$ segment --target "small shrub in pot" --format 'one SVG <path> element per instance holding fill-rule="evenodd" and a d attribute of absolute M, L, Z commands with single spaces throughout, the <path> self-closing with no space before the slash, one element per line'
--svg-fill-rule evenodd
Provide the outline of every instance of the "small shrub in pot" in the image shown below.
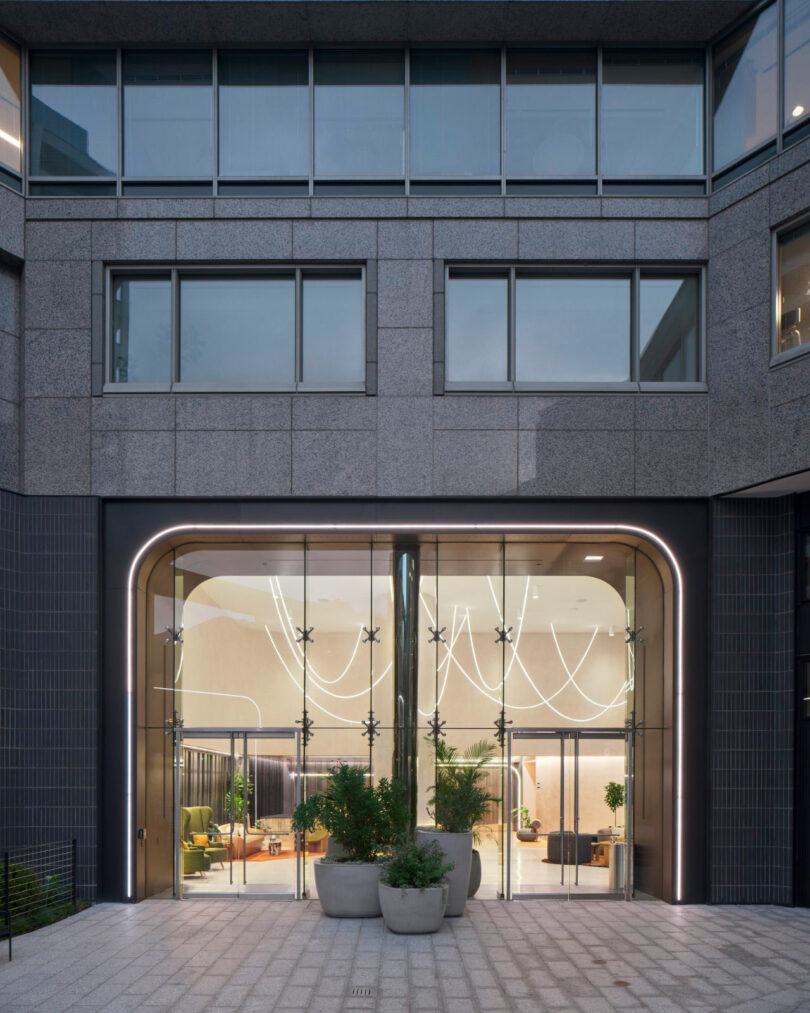
<path fill-rule="evenodd" d="M 379 885 L 380 905 L 386 927 L 393 932 L 403 934 L 420 934 L 437 932 L 441 926 L 447 903 L 448 889 L 445 877 L 453 868 L 453 864 L 446 861 L 443 851 L 433 842 L 418 844 L 409 842 L 395 847 L 392 857 L 384 863 Z"/>

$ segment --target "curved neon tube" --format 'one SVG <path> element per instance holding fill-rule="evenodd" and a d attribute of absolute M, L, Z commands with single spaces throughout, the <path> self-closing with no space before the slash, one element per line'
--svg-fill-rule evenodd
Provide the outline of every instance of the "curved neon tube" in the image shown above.
<path fill-rule="evenodd" d="M 685 592 L 681 570 L 674 552 L 658 534 L 642 526 L 623 524 L 595 524 L 504 523 L 500 524 L 398 523 L 341 523 L 310 524 L 269 523 L 261 524 L 237 523 L 222 524 L 194 523 L 175 525 L 157 531 L 138 548 L 129 567 L 126 592 L 126 694 L 125 709 L 126 829 L 126 896 L 131 899 L 135 894 L 134 873 L 135 777 L 134 732 L 135 678 L 135 595 L 137 572 L 147 553 L 160 542 L 183 534 L 244 532 L 267 533 L 347 533 L 450 532 L 459 534 L 548 533 L 577 533 L 626 534 L 644 539 L 660 550 L 670 566 L 675 585 L 675 628 L 674 632 L 675 670 L 674 712 L 675 720 L 675 848 L 674 893 L 676 902 L 683 899 L 683 782 L 684 760 L 683 633 Z"/>

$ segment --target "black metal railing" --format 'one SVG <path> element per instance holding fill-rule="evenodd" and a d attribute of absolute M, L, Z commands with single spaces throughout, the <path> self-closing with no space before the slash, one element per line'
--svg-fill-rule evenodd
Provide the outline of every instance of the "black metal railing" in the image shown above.
<path fill-rule="evenodd" d="M 76 877 L 76 840 L 30 845 L 7 849 L 2 852 L 2 868 L 0 878 L 0 937 L 8 937 L 8 957 L 12 960 L 12 937 L 49 924 L 77 910 Z"/>

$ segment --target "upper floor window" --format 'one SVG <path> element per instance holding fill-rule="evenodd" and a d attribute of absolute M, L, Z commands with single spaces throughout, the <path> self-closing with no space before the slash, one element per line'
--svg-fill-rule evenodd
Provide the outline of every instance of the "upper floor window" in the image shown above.
<path fill-rule="evenodd" d="M 19 49 L 0 35 L 0 163 L 16 173 L 21 172 L 21 59 Z"/>
<path fill-rule="evenodd" d="M 411 52 L 410 125 L 411 176 L 424 178 L 469 177 L 484 179 L 501 176 L 500 117 L 500 53 L 496 50 L 415 50 Z"/>
<path fill-rule="evenodd" d="M 810 347 L 810 221 L 796 228 L 791 229 L 776 236 L 776 262 L 775 325 L 774 355 L 779 356 L 807 351 Z"/>
<path fill-rule="evenodd" d="M 592 176 L 596 171 L 596 101 L 597 58 L 594 50 L 512 50 L 507 53 L 505 103 L 506 129 L 506 173 L 513 178 Z"/>
<path fill-rule="evenodd" d="M 54 51 L 31 53 L 29 65 L 31 96 L 30 123 L 30 168 L 33 175 L 48 176 L 105 177 L 116 176 L 118 161 L 116 62 L 115 51 Z"/>
<path fill-rule="evenodd" d="M 379 50 L 327 50 L 314 53 L 314 167 L 316 176 L 336 179 L 373 177 L 399 179 L 404 178 L 405 156 L 405 74 L 404 55 L 401 51 Z"/>
<path fill-rule="evenodd" d="M 605 270 L 494 269 L 461 267 L 448 270 L 446 294 L 445 373 L 447 389 L 533 389 L 545 387 L 584 387 L 625 389 L 628 385 L 697 385 L 702 379 L 700 280 L 698 272 L 629 269 Z"/>
<path fill-rule="evenodd" d="M 645 177 L 676 192 L 703 193 L 703 53 L 694 50 L 506 49 L 493 48 L 399 49 L 358 49 L 171 51 L 143 50 L 34 51 L 30 55 L 30 194 L 140 195 L 413 193 L 545 193 L 550 191 L 594 193 L 631 188 Z"/>
<path fill-rule="evenodd" d="M 287 271 L 231 273 L 178 270 L 111 273 L 108 289 L 110 295 L 107 385 L 137 385 L 143 389 L 212 390 L 363 390 L 365 381 L 365 319 L 362 269 L 354 268 L 327 271 L 296 268 Z"/>
<path fill-rule="evenodd" d="M 784 127 L 791 127 L 810 113 L 810 0 L 785 0 L 785 60 L 784 83 L 785 90 L 784 111 Z"/>
<path fill-rule="evenodd" d="M 189 51 L 160 52 L 136 51 L 123 54 L 124 175 L 128 177 L 155 178 L 175 177 L 180 178 L 211 177 L 213 169 L 213 103 L 211 58 L 209 53 Z"/>
<path fill-rule="evenodd" d="M 608 175 L 638 177 L 698 176 L 703 173 L 704 97 L 704 62 L 702 54 L 685 51 L 646 52 L 642 50 L 606 51 L 603 66 L 603 172 Z"/>
<path fill-rule="evenodd" d="M 773 4 L 745 23 L 715 47 L 713 58 L 713 107 L 714 113 L 713 136 L 713 163 L 715 171 L 756 149 L 777 133 L 777 5 Z"/>
<path fill-rule="evenodd" d="M 219 120 L 219 172 L 224 177 L 309 177 L 309 116 L 308 55 L 306 51 L 222 51 L 219 55 L 218 80 Z M 273 131 L 267 129 L 268 122 L 273 124 Z"/>

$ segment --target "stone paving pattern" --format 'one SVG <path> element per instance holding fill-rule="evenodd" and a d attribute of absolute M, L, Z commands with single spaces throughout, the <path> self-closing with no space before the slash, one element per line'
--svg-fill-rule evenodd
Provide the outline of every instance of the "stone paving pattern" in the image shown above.
<path fill-rule="evenodd" d="M 17 939 L 11 965 L 0 947 L 0 1010 L 5 1011 L 135 1010 L 232 1011 L 304 1010 L 314 1013 L 372 1009 L 379 1013 L 509 1011 L 607 1011 L 633 1009 L 656 1011 L 740 1011 L 758 1013 L 810 1010 L 810 910 L 767 907 L 675 907 L 656 902 L 473 902 L 464 918 L 448 920 L 435 936 L 399 937 L 386 931 L 381 920 L 333 920 L 322 916 L 318 902 L 272 903 L 257 901 L 149 901 L 136 905 L 99 904 L 61 923 Z M 352 995 L 356 989 L 370 989 L 373 995 Z"/>

